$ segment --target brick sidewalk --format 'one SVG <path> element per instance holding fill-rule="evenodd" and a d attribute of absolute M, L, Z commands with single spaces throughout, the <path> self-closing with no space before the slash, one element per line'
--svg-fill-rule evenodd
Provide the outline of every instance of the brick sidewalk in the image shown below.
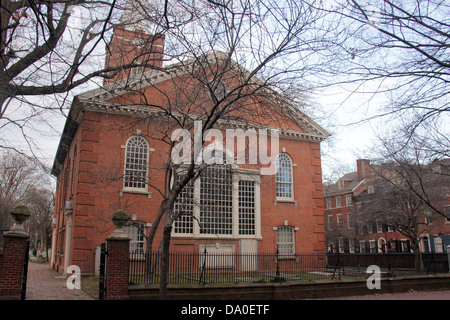
<path fill-rule="evenodd" d="M 26 300 L 94 300 L 96 299 L 83 290 L 79 290 L 75 289 L 71 290 L 66 287 L 66 278 L 52 269 L 48 264 L 39 264 L 29 262 L 28 269 Z M 317 299 L 318 300 L 450 300 L 450 290 L 444 291 L 416 292 L 411 292 L 388 294 L 377 294 L 362 296 L 353 296 L 329 298 Z M 83 288 L 83 281 L 80 286 Z"/>
<path fill-rule="evenodd" d="M 28 265 L 26 300 L 96 300 L 94 298 L 81 289 L 68 289 L 66 285 L 66 278 L 52 269 L 48 264 L 39 264 L 30 262 Z M 80 287 L 83 287 L 82 282 Z"/>

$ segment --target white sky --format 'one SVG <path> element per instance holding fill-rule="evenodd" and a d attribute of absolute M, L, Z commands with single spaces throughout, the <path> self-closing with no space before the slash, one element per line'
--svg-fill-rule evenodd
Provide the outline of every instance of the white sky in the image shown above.
<path fill-rule="evenodd" d="M 373 110 L 378 107 L 374 100 L 366 101 L 368 97 L 354 94 L 349 97 L 345 89 L 339 89 L 336 94 L 320 94 L 315 98 L 319 105 L 318 110 L 310 110 L 309 116 L 316 120 L 319 124 L 332 134 L 328 140 L 322 143 L 322 150 L 323 154 L 322 163 L 324 176 L 329 177 L 337 171 L 355 167 L 356 159 L 364 154 L 366 150 L 370 148 L 374 141 L 373 129 L 378 127 L 374 122 L 354 124 L 370 115 Z M 57 110 L 44 118 L 48 129 L 38 132 L 38 123 L 32 128 L 36 130 L 28 132 L 32 138 L 33 150 L 40 159 L 51 168 L 53 163 L 65 122 L 65 117 Z M 29 149 L 23 140 L 21 132 L 15 127 L 2 128 L 2 138 L 17 146 L 21 146 L 25 153 L 29 153 Z M 73 94 L 87 91 L 88 87 L 84 86 L 76 89 L 66 100 L 66 107 L 70 106 Z M 47 100 L 41 100 L 40 103 L 52 105 L 51 98 Z M 18 111 L 12 108 L 8 111 L 17 117 Z"/>

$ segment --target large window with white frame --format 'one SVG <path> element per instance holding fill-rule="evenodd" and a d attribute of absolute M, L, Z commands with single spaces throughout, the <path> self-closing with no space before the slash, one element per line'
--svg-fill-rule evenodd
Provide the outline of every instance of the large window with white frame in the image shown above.
<path fill-rule="evenodd" d="M 219 165 L 215 164 L 207 167 L 201 172 L 200 180 L 200 234 L 209 234 L 226 235 L 232 234 L 233 220 L 233 204 L 232 175 L 230 165 Z"/>
<path fill-rule="evenodd" d="M 284 153 L 280 153 L 277 157 L 276 162 L 276 194 L 277 200 L 293 200 L 293 172 L 292 159 L 288 154 Z"/>
<path fill-rule="evenodd" d="M 141 136 L 133 136 L 126 142 L 124 177 L 124 190 L 147 190 L 148 163 L 149 153 L 149 148 L 147 140 Z"/>
<path fill-rule="evenodd" d="M 173 236 L 188 236 L 203 237 L 213 235 L 223 237 L 260 237 L 260 206 L 259 202 L 260 196 L 260 179 L 259 172 L 255 170 L 246 170 L 235 168 L 227 164 L 213 164 L 203 169 L 198 179 L 192 181 L 184 187 L 175 204 L 174 210 L 178 218 L 174 221 Z"/>
<path fill-rule="evenodd" d="M 239 235 L 255 235 L 256 219 L 256 212 L 255 189 L 255 181 L 239 180 L 239 188 L 238 192 L 239 196 L 239 206 L 238 204 L 239 212 Z"/>

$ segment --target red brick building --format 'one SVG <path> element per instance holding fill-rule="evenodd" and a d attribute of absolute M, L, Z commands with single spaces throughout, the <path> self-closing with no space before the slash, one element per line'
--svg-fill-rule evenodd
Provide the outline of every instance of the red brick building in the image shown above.
<path fill-rule="evenodd" d="M 163 138 L 165 121 L 155 106 L 182 93 L 193 92 L 200 99 L 206 96 L 193 81 L 185 81 L 191 76 L 179 65 L 162 66 L 164 37 L 147 35 L 140 30 L 129 30 L 118 27 L 114 32 L 112 49 L 105 62 L 111 64 L 132 61 L 130 57 L 122 58 L 124 51 L 129 55 L 135 54 L 132 45 L 144 37 L 153 37 L 154 55 L 150 58 L 156 66 L 152 71 L 142 69 L 129 74 L 124 72 L 105 82 L 105 86 L 79 95 L 73 101 L 56 155 L 52 172 L 57 178 L 52 256 L 52 264 L 62 271 L 70 265 L 78 265 L 83 273 L 93 273 L 95 268 L 95 250 L 114 230 L 110 217 L 115 210 L 123 209 L 131 216 L 131 223 L 124 229 L 131 238 L 131 250 L 145 250 L 145 237 L 153 223 L 162 199 L 157 190 L 165 186 L 165 165 L 168 160 L 169 149 Z M 252 106 L 264 127 L 279 129 L 279 145 L 276 175 L 261 175 L 261 166 L 249 164 L 233 164 L 225 170 L 223 166 L 214 166 L 206 169 L 205 179 L 197 179 L 190 188 L 183 191 L 175 209 L 189 212 L 174 223 L 170 251 L 198 252 L 206 249 L 218 252 L 274 252 L 278 249 L 283 253 L 325 253 L 325 236 L 321 166 L 320 142 L 328 136 L 327 132 L 304 114 L 279 98 Z M 234 153 L 225 142 L 213 142 L 215 150 Z M 224 81 L 229 88 L 237 81 L 236 74 L 230 71 Z M 271 112 L 272 118 L 264 111 L 268 103 L 277 108 L 279 112 Z M 205 58 L 209 61 L 221 60 L 222 54 L 213 53 Z M 162 234 L 157 232 L 153 247 L 158 247 Z M 209 198 L 208 205 L 201 206 L 195 200 Z M 130 173 L 143 177 L 143 180 L 129 179 Z M 181 80 L 190 85 L 180 93 Z M 282 122 L 274 121 L 275 117 L 282 118 Z M 124 86 L 135 91 L 124 91 Z M 143 77 L 135 77 L 140 71 Z"/>
<path fill-rule="evenodd" d="M 386 182 L 373 170 L 378 170 L 377 166 L 371 165 L 369 160 L 363 159 L 357 159 L 357 170 L 343 175 L 336 183 L 325 186 L 324 197 L 327 251 L 343 253 L 379 253 L 386 252 L 388 242 L 391 247 L 391 251 L 398 252 L 411 252 L 410 239 L 381 219 L 371 219 L 366 216 L 362 217 L 365 212 L 373 212 L 370 207 L 375 205 L 373 200 Z M 424 206 L 418 214 L 419 231 L 421 239 L 419 246 L 421 252 L 443 252 L 444 248 L 450 244 L 450 220 Z M 450 194 L 445 183 L 438 186 L 439 207 L 446 213 L 450 203 Z M 448 161 L 430 164 L 440 170 L 448 170 Z"/>

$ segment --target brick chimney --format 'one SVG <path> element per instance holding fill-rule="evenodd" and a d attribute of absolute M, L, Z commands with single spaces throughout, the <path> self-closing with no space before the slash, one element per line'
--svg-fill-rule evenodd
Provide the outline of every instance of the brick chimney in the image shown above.
<path fill-rule="evenodd" d="M 126 6 L 120 20 L 121 24 L 113 28 L 113 34 L 111 40 L 106 49 L 105 68 L 112 67 L 118 67 L 132 63 L 142 64 L 144 66 L 121 70 L 117 75 L 110 79 L 104 79 L 104 85 L 115 82 L 119 80 L 127 78 L 134 74 L 138 74 L 149 70 L 161 68 L 163 65 L 164 39 L 164 35 L 158 34 L 151 35 L 147 33 L 150 27 L 148 19 L 140 13 L 144 11 L 141 4 L 135 0 L 127 0 Z"/>
<path fill-rule="evenodd" d="M 368 176 L 369 176 L 370 172 L 370 160 L 366 159 L 357 159 L 357 168 L 358 180 L 362 180 Z"/>

